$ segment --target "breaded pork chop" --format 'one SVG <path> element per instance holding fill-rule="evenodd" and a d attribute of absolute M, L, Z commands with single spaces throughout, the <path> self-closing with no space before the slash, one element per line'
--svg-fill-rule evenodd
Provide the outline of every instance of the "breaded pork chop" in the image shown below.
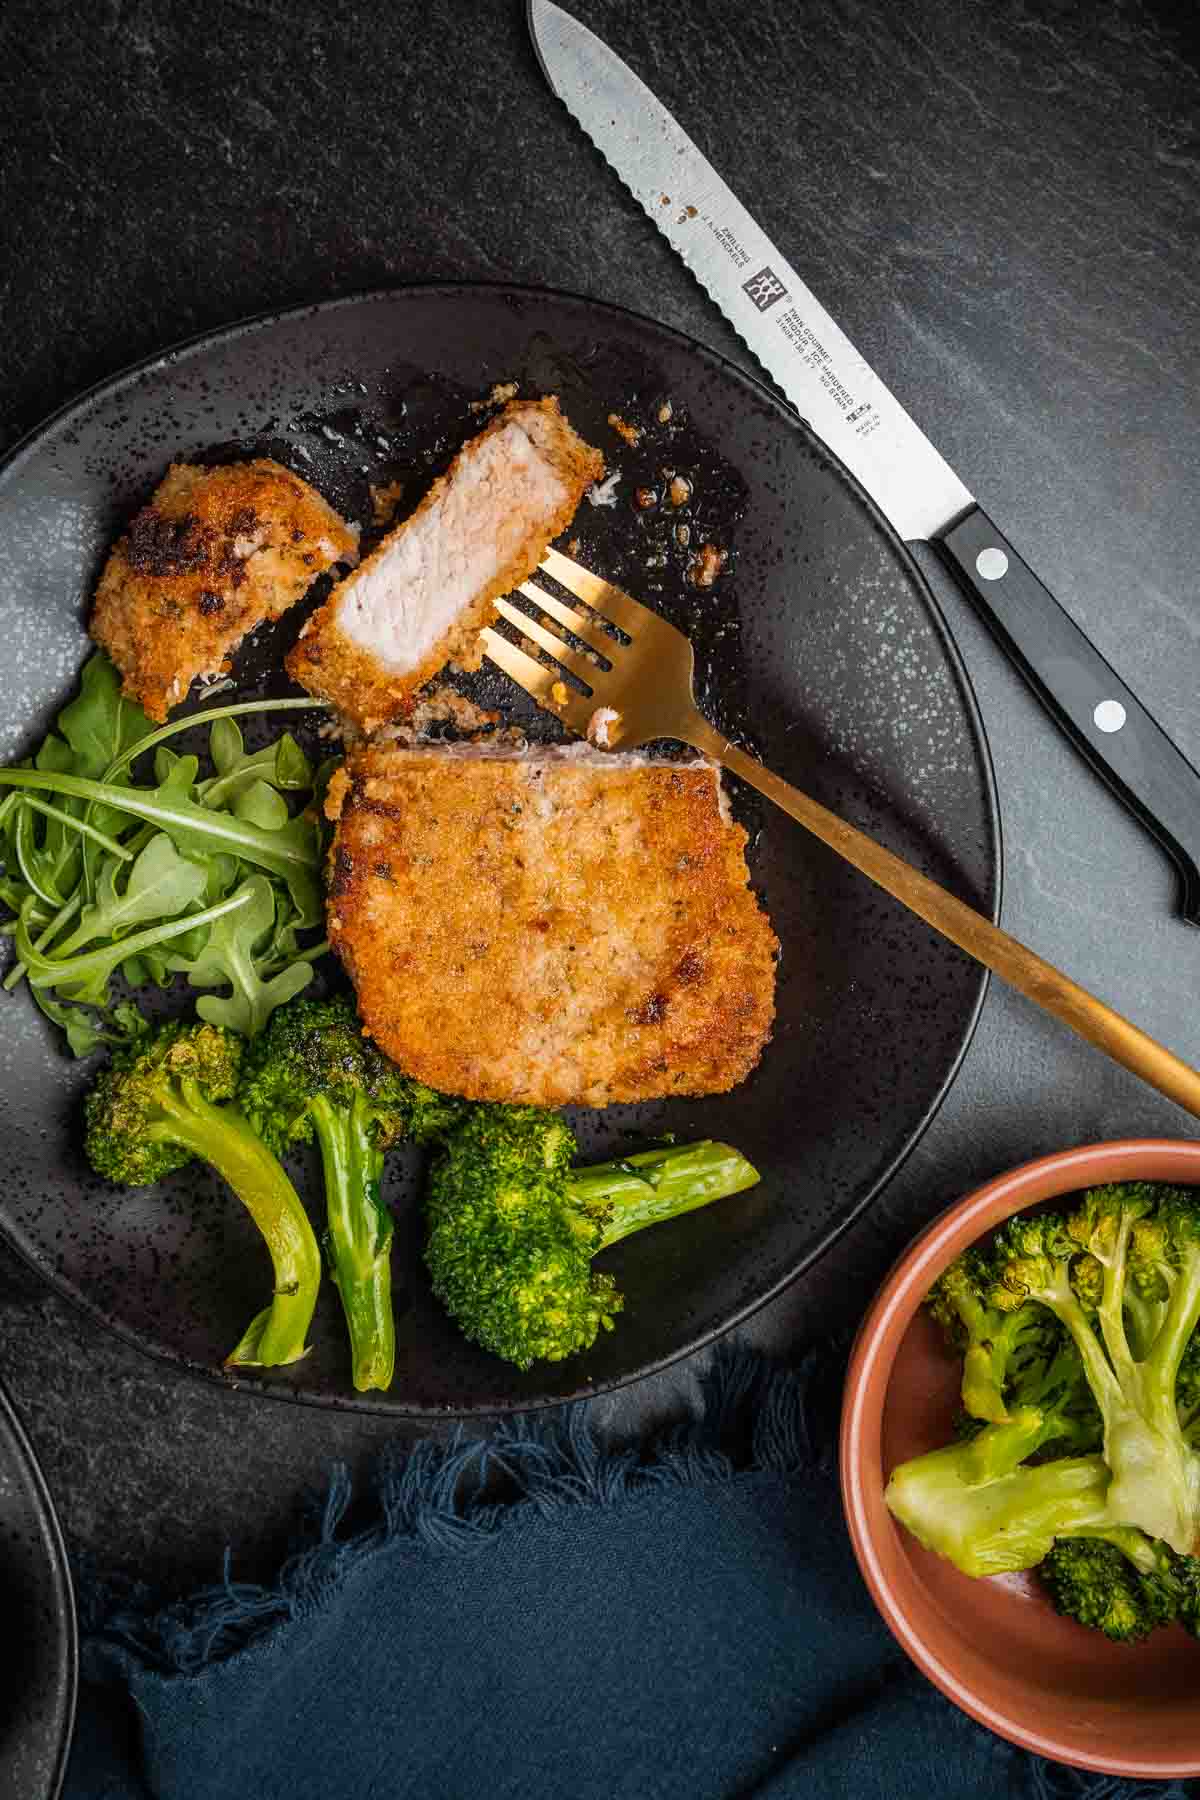
<path fill-rule="evenodd" d="M 186 697 L 193 679 L 225 672 L 240 641 L 265 620 L 276 618 L 303 596 L 317 576 L 339 561 L 352 561 L 357 553 L 357 528 L 347 525 L 310 484 L 270 459 L 212 467 L 174 464 L 146 507 L 137 514 L 107 560 L 96 594 L 89 633 L 107 651 L 123 677 L 123 690 L 157 722 Z"/>
<path fill-rule="evenodd" d="M 655 762 L 574 745 L 564 749 L 368 748 L 353 754 L 332 785 L 327 808 L 337 820 L 328 908 L 330 938 L 355 984 L 365 1030 L 403 1069 L 437 1089 L 485 1100 L 590 1106 L 729 1090 L 751 1072 L 769 1035 L 774 1012 L 776 938 L 748 883 L 744 832 L 725 815 L 718 768 L 705 761 Z"/>
<path fill-rule="evenodd" d="M 531 576 L 552 539 L 569 525 L 586 487 L 603 475 L 603 459 L 563 419 L 555 397 L 534 401 L 512 401 L 462 450 L 412 513 L 339 585 L 307 624 L 286 662 L 291 675 L 311 692 L 330 700 L 368 734 L 404 710 L 408 697 L 451 660 L 472 668 L 479 664 L 478 631 L 495 616 L 494 601 Z"/>

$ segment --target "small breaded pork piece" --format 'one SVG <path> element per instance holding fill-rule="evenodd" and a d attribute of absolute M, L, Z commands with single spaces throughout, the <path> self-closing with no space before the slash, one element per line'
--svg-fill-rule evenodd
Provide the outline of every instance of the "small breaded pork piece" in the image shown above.
<path fill-rule="evenodd" d="M 728 818 L 717 767 L 706 760 L 656 761 L 576 745 L 523 750 L 466 745 L 413 748 L 370 747 L 354 752 L 332 782 L 326 808 L 337 821 L 328 905 L 328 933 L 355 985 L 365 1031 L 401 1068 L 436 1089 L 480 1100 L 586 1106 L 725 1091 L 744 1079 L 758 1060 L 773 1023 L 777 939 L 748 882 L 744 832 Z"/>
<path fill-rule="evenodd" d="M 409 696 L 452 660 L 469 669 L 480 663 L 479 630 L 496 616 L 494 602 L 532 575 L 552 539 L 570 524 L 586 487 L 603 475 L 603 458 L 575 433 L 552 396 L 538 401 L 512 401 L 466 445 L 413 511 L 335 590 L 309 621 L 286 661 L 290 674 L 309 691 L 331 701 L 366 734 L 403 712 Z"/>
<path fill-rule="evenodd" d="M 357 554 L 358 528 L 347 524 L 311 485 L 274 460 L 262 459 L 213 467 L 176 463 L 111 553 L 98 586 L 89 630 L 123 675 L 123 691 L 159 723 L 186 697 L 194 679 L 227 673 L 233 652 L 248 633 L 298 602 L 317 577 L 337 562 L 352 562 Z"/>

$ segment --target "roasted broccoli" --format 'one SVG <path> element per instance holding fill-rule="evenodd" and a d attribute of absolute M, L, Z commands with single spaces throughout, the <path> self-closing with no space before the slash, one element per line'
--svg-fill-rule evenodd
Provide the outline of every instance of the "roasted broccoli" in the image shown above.
<path fill-rule="evenodd" d="M 265 1239 L 274 1267 L 274 1296 L 270 1305 L 258 1314 L 226 1361 L 228 1365 L 273 1366 L 293 1362 L 305 1354 L 307 1333 L 319 1287 L 321 1257 L 302 1202 L 277 1159 L 232 1102 L 238 1085 L 243 1042 L 235 1035 L 215 1025 L 169 1023 L 116 1056 L 101 1073 L 86 1100 L 86 1151 L 97 1173 L 122 1185 L 145 1186 L 196 1159 L 214 1166 L 245 1205 Z"/>
<path fill-rule="evenodd" d="M 1100 1419 L 1078 1357 L 1065 1330 L 1049 1311 L 1033 1302 L 1013 1308 L 997 1306 L 991 1301 L 997 1273 L 996 1252 L 973 1247 L 959 1255 L 942 1274 L 927 1297 L 926 1306 L 951 1345 L 963 1355 L 961 1398 L 969 1418 L 999 1423 L 1009 1419 L 1011 1407 L 1050 1407 L 1064 1449 L 1082 1452 L 1100 1447 Z"/>
<path fill-rule="evenodd" d="M 530 1106 L 479 1105 L 470 1109 L 434 1164 L 429 1180 L 425 1256 L 435 1292 L 467 1336 L 524 1370 L 538 1359 L 557 1360 L 590 1347 L 601 1329 L 610 1329 L 623 1303 L 612 1276 L 592 1269 L 592 1259 L 603 1249 L 636 1231 L 754 1185 L 758 1173 L 733 1149 L 710 1141 L 649 1151 L 577 1171 L 569 1166 L 576 1147 L 573 1135 L 561 1118 Z"/>
<path fill-rule="evenodd" d="M 380 1195 L 385 1152 L 402 1138 L 423 1144 L 443 1136 L 459 1121 L 468 1103 L 439 1095 L 406 1077 L 364 1037 L 351 1000 L 340 997 L 324 1001 L 296 1000 L 274 1011 L 268 1029 L 246 1048 L 238 1092 L 239 1104 L 265 1141 L 280 1154 L 296 1143 L 317 1139 L 323 1160 L 330 1264 L 349 1330 L 354 1388 L 362 1391 L 390 1386 L 394 1371 L 395 1333 L 391 1293 L 392 1215 Z"/>
<path fill-rule="evenodd" d="M 1090 1189 L 1067 1219 L 1013 1220 L 1000 1235 L 994 1305 L 1015 1310 L 1032 1300 L 1048 1308 L 1072 1335 L 1103 1422 L 1104 1458 L 1111 1472 L 1108 1513 L 1113 1523 L 1136 1526 L 1181 1554 L 1191 1554 L 1200 1536 L 1200 1456 L 1187 1440 L 1177 1404 L 1177 1375 L 1200 1316 L 1200 1207 L 1191 1191 L 1130 1182 Z"/>
<path fill-rule="evenodd" d="M 1150 1539 L 1134 1528 L 1114 1528 L 1099 1539 L 1086 1535 L 1057 1542 L 1039 1569 L 1057 1611 L 1105 1634 L 1115 1642 L 1138 1642 L 1158 1626 L 1178 1621 L 1195 1635 L 1200 1635 L 1197 1600 L 1200 1595 L 1200 1558 L 1177 1555 L 1162 1543 Z"/>
<path fill-rule="evenodd" d="M 1068 1212 L 1014 1217 L 987 1247 L 970 1249 L 943 1274 L 928 1297 L 928 1308 L 963 1359 L 962 1398 L 968 1416 L 955 1443 L 913 1459 L 894 1470 L 887 1491 L 889 1507 L 920 1541 L 975 1576 L 1041 1564 L 1048 1588 L 1059 1610 L 1121 1642 L 1135 1642 L 1158 1624 L 1177 1619 L 1200 1636 L 1200 1262 L 1200 1206 L 1191 1190 L 1139 1182 L 1090 1188 Z"/>

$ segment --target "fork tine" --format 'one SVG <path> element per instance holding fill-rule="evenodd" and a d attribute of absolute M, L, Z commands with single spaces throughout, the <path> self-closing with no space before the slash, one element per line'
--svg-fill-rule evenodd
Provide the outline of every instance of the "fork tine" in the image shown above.
<path fill-rule="evenodd" d="M 520 584 L 519 591 L 591 648 L 605 656 L 613 647 L 613 639 L 601 629 L 597 632 L 595 619 L 575 611 L 532 581 Z"/>
<path fill-rule="evenodd" d="M 657 616 L 622 590 L 596 576 L 579 564 L 552 548 L 547 550 L 540 567 L 569 591 L 617 626 L 632 638 L 647 620 Z"/>
<path fill-rule="evenodd" d="M 487 655 L 540 705 L 563 719 L 580 735 L 585 735 L 588 723 L 594 710 L 594 703 L 563 682 L 556 674 L 490 627 L 484 627 L 480 634 Z"/>
<path fill-rule="evenodd" d="M 519 583 L 518 591 L 548 611 L 552 611 L 554 617 L 567 626 L 577 635 L 583 635 L 588 625 L 594 623 L 590 616 L 574 611 L 555 599 L 556 598 L 547 591 L 531 580 Z M 554 601 L 552 608 L 547 604 Z"/>
<path fill-rule="evenodd" d="M 501 615 L 552 656 L 576 677 L 594 687 L 596 681 L 601 672 L 586 656 L 573 650 L 564 640 L 505 599 L 499 599 L 494 603 Z"/>

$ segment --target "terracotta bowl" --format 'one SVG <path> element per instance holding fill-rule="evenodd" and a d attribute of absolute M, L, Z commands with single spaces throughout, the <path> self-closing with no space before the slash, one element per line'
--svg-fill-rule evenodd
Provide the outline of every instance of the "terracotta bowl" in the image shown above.
<path fill-rule="evenodd" d="M 936 1277 L 960 1251 L 1016 1212 L 1065 1196 L 1096 1182 L 1136 1178 L 1200 1184 L 1200 1142 L 1144 1139 L 1080 1147 L 1027 1163 L 987 1184 L 943 1213 L 913 1244 L 887 1279 L 858 1334 L 848 1372 L 841 1432 L 841 1481 L 846 1517 L 859 1566 L 884 1620 L 919 1668 L 958 1706 L 1002 1736 L 1043 1756 L 1084 1768 L 1131 1777 L 1179 1777 L 1200 1775 L 1200 1642 L 1177 1627 L 1160 1630 L 1138 1646 L 1121 1646 L 1056 1615 L 1033 1575 L 970 1579 L 919 1545 L 894 1522 L 884 1503 L 884 1485 L 895 1464 L 949 1440 L 961 1366 L 946 1350 L 919 1305 Z"/>

